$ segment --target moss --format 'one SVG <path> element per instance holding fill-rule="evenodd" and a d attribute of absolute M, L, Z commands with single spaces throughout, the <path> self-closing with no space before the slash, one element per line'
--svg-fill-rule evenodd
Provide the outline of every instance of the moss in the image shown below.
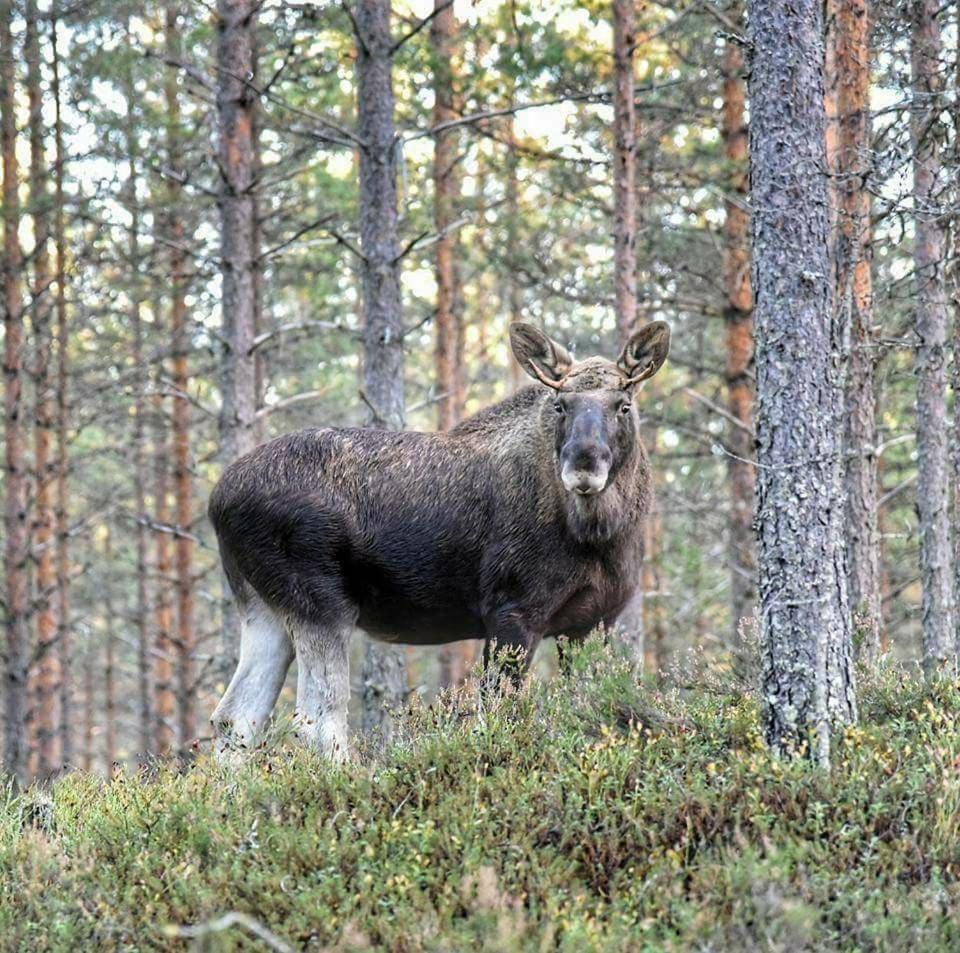
<path fill-rule="evenodd" d="M 887 668 L 861 689 L 866 721 L 839 741 L 829 776 L 808 763 L 775 761 L 761 745 L 754 699 L 729 685 L 722 691 L 661 691 L 638 683 L 626 666 L 595 642 L 574 655 L 570 675 L 493 702 L 467 695 L 411 712 L 397 745 L 388 754 L 339 769 L 309 755 L 277 734 L 240 769 L 226 770 L 204 757 L 183 774 L 170 765 L 106 782 L 77 772 L 47 790 L 6 796 L 0 808 L 0 940 L 5 948 L 38 950 L 203 948 L 256 949 L 259 942 L 239 924 L 193 942 L 175 937 L 177 927 L 207 923 L 230 911 L 245 913 L 296 948 L 423 950 L 663 950 L 757 948 L 780 950 L 955 949 L 960 943 L 960 684 L 944 680 L 930 686 L 898 670 Z"/>

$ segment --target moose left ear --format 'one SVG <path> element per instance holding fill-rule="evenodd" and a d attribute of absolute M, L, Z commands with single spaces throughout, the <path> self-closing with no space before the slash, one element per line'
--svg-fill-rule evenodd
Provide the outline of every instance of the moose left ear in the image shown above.
<path fill-rule="evenodd" d="M 628 375 L 628 387 L 652 377 L 661 367 L 669 353 L 671 332 L 669 325 L 663 321 L 654 321 L 637 330 L 629 339 L 624 347 L 618 360 L 618 366 Z"/>

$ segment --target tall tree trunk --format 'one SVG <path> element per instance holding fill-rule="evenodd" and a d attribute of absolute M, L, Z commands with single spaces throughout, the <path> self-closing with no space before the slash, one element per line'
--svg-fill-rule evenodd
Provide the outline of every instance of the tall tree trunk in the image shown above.
<path fill-rule="evenodd" d="M 754 353 L 753 308 L 749 239 L 750 217 L 747 208 L 748 131 L 746 121 L 746 86 L 743 78 L 744 62 L 741 46 L 727 37 L 723 60 L 723 126 L 724 154 L 728 165 L 724 233 L 724 266 L 726 345 L 726 379 L 730 412 L 736 423 L 729 432 L 727 442 L 733 456 L 727 458 L 731 505 L 728 542 L 731 573 L 731 610 L 734 629 L 733 646 L 739 646 L 741 620 L 753 614 L 756 608 L 756 558 L 753 526 L 755 487 L 755 468 L 751 461 L 755 453 L 754 424 L 754 387 L 751 367 Z"/>
<path fill-rule="evenodd" d="M 188 281 L 186 251 L 185 208 L 180 176 L 175 174 L 169 179 L 171 318 L 171 337 L 173 349 L 173 452 L 177 534 L 175 540 L 176 594 L 176 616 L 178 743 L 184 749 L 196 735 L 195 704 L 195 634 L 193 624 L 193 540 L 192 536 L 193 482 L 190 453 L 189 350 L 186 297 Z M 181 113 L 175 73 L 167 74 L 166 91 L 167 126 L 167 160 L 174 173 L 179 168 L 182 150 Z M 166 52 L 171 62 L 179 62 L 181 57 L 179 9 L 175 3 L 166 6 Z"/>
<path fill-rule="evenodd" d="M 140 211 L 137 190 L 140 157 L 137 136 L 137 96 L 130 73 L 125 91 L 126 103 L 126 151 L 128 162 L 126 192 L 130 222 L 128 246 L 130 281 L 129 292 L 129 314 L 133 335 L 133 355 L 135 396 L 132 426 L 133 484 L 135 519 L 137 670 L 138 749 L 142 756 L 151 750 L 154 723 L 151 686 L 151 636 L 148 582 L 147 476 L 146 443 L 147 392 L 149 387 L 149 374 L 144 355 L 144 330 L 142 313 L 143 289 L 141 282 Z"/>
<path fill-rule="evenodd" d="M 359 134 L 364 144 L 360 151 L 360 233 L 363 258 L 364 343 L 364 395 L 372 412 L 372 425 L 401 430 L 405 422 L 404 387 L 404 348 L 400 272 L 396 178 L 396 145 L 392 75 L 392 46 L 390 0 L 358 0 L 354 12 L 357 30 L 357 67 Z M 381 732 L 386 741 L 390 734 L 390 712 L 404 703 L 407 685 L 405 658 L 401 650 L 368 640 L 365 645 L 363 672 L 363 730 Z"/>
<path fill-rule="evenodd" d="M 821 764 L 829 764 L 831 729 L 856 718 L 846 577 L 843 556 L 843 504 L 841 462 L 843 375 L 842 327 L 832 311 L 833 288 L 829 276 L 828 194 L 826 175 L 822 15 L 821 0 L 750 0 L 747 13 L 753 51 L 749 83 L 755 306 L 757 338 L 759 582 L 762 618 L 764 727 L 768 743 L 781 754 L 809 744 Z"/>
<path fill-rule="evenodd" d="M 172 566 L 170 526 L 171 518 L 169 495 L 169 462 L 170 444 L 168 436 L 168 425 L 163 395 L 163 369 L 161 363 L 157 375 L 157 393 L 154 400 L 154 431 L 153 448 L 155 464 L 154 487 L 154 517 L 157 528 L 155 542 L 154 608 L 155 634 L 153 653 L 153 669 L 155 733 L 156 750 L 161 755 L 168 755 L 173 751 L 176 704 L 173 682 L 173 631 Z M 159 303 L 154 304 L 154 319 L 157 320 L 162 312 Z"/>
<path fill-rule="evenodd" d="M 94 762 L 94 699 L 95 694 L 94 681 L 94 650 L 93 639 L 88 638 L 83 657 L 83 679 L 82 683 L 83 693 L 81 749 L 81 764 L 84 771 L 89 772 L 93 770 Z"/>
<path fill-rule="evenodd" d="M 438 393 L 437 424 L 439 430 L 450 430 L 462 416 L 464 386 L 462 297 L 457 262 L 459 243 L 456 233 L 451 231 L 461 197 L 459 136 L 455 128 L 437 132 L 434 138 L 433 182 L 434 186 L 434 224 L 438 237 L 435 247 L 435 272 L 437 287 L 437 305 L 435 319 L 435 382 Z M 435 13 L 430 32 L 432 47 L 434 83 L 434 102 L 433 121 L 436 126 L 456 120 L 455 64 L 458 26 L 452 5 L 446 0 L 435 0 Z M 439 651 L 440 684 L 446 688 L 462 681 L 469 666 L 470 641 L 442 646 Z"/>
<path fill-rule="evenodd" d="M 636 220 L 637 216 L 636 183 L 636 157 L 637 139 L 635 99 L 634 58 L 636 43 L 636 0 L 613 0 L 614 70 L 613 104 L 614 108 L 614 305 L 619 339 L 625 342 L 635 325 L 637 314 Z"/>
<path fill-rule="evenodd" d="M 459 245 L 456 234 L 450 231 L 460 198 L 459 151 L 459 136 L 456 128 L 435 133 L 433 172 L 434 194 L 434 223 L 438 238 L 435 247 L 435 271 L 437 286 L 437 305 L 435 319 L 435 374 L 437 390 L 437 429 L 449 430 L 459 419 L 458 397 L 461 387 L 462 367 L 457 365 L 462 354 L 463 316 L 459 309 L 460 299 L 456 261 Z M 432 46 L 434 81 L 434 124 L 439 125 L 456 119 L 455 96 L 455 61 L 457 25 L 452 5 L 446 0 L 435 0 L 435 13 L 430 32 Z"/>
<path fill-rule="evenodd" d="M 221 409 L 219 423 L 222 462 L 225 466 L 249 452 L 257 444 L 257 413 L 262 371 L 253 348 L 259 321 L 261 271 L 258 246 L 257 169 L 257 96 L 252 86 L 256 79 L 256 12 L 260 4 L 252 0 L 218 0 L 218 90 L 217 101 L 219 142 L 222 296 L 222 318 Z M 224 581 L 223 633 L 222 643 L 225 668 L 234 668 L 240 619 Z"/>
<path fill-rule="evenodd" d="M 514 118 L 512 114 L 505 119 L 505 140 L 507 144 L 505 197 L 506 211 L 506 253 L 507 267 L 505 296 L 510 324 L 522 320 L 523 314 L 521 289 L 516 276 L 519 256 L 519 225 L 521 218 L 519 175 L 520 158 L 515 136 Z M 511 352 L 508 357 L 511 391 L 516 394 L 526 379 L 525 373 Z M 515 104 L 512 91 L 507 107 L 512 109 Z"/>
<path fill-rule="evenodd" d="M 105 760 L 107 776 L 113 775 L 117 758 L 116 634 L 115 629 L 115 619 L 110 574 L 104 580 L 103 600 L 104 640 L 104 708 L 105 730 Z M 103 550 L 104 566 L 111 566 L 113 561 L 112 533 L 108 523 L 105 529 Z"/>
<path fill-rule="evenodd" d="M 34 463 L 36 485 L 33 530 L 33 545 L 36 555 L 36 584 L 37 666 L 35 723 L 39 775 L 46 778 L 57 772 L 62 764 L 60 748 L 60 659 L 56 643 L 58 630 L 55 602 L 56 581 L 55 536 L 55 459 L 52 452 L 55 432 L 55 404 L 52 378 L 50 372 L 51 337 L 50 204 L 45 145 L 39 27 L 39 16 L 35 0 L 27 0 L 25 8 L 25 51 L 29 113 L 30 165 L 30 208 L 34 234 L 32 300 L 31 310 L 34 342 L 34 382 L 35 404 Z"/>
<path fill-rule="evenodd" d="M 940 59 L 943 53 L 938 15 L 940 4 L 935 0 L 913 0 L 911 15 L 911 134 L 913 150 L 914 256 L 917 349 L 916 366 L 918 376 L 917 421 L 919 472 L 917 501 L 920 519 L 923 646 L 924 668 L 931 675 L 955 659 L 954 602 L 950 544 L 946 356 L 948 321 L 945 279 L 946 219 L 942 205 L 945 186 L 939 147 L 939 114 L 943 107 L 943 82 Z"/>
<path fill-rule="evenodd" d="M 637 219 L 636 167 L 637 131 L 636 125 L 634 57 L 636 45 L 636 0 L 613 0 L 613 49 L 614 71 L 613 95 L 614 115 L 614 149 L 613 158 L 614 180 L 614 308 L 618 334 L 621 343 L 626 341 L 637 323 L 637 258 L 636 241 Z M 644 661 L 645 583 L 653 553 L 645 547 L 643 574 L 635 595 L 617 620 L 626 649 L 639 667 Z M 645 533 L 645 543 L 654 543 Z"/>
<path fill-rule="evenodd" d="M 878 655 L 882 622 L 877 491 L 877 452 L 876 403 L 874 382 L 876 355 L 872 308 L 870 196 L 864 185 L 869 165 L 870 135 L 869 85 L 870 79 L 869 20 L 867 0 L 837 0 L 834 6 L 834 26 L 830 33 L 834 47 L 830 61 L 835 72 L 836 152 L 828 157 L 835 184 L 836 235 L 835 256 L 837 308 L 850 333 L 850 352 L 846 392 L 845 441 L 846 550 L 848 562 L 849 594 L 860 658 L 870 661 Z"/>
<path fill-rule="evenodd" d="M 23 418 L 23 309 L 21 284 L 22 256 L 18 232 L 20 220 L 19 169 L 16 152 L 17 129 L 15 64 L 20 61 L 11 36 L 15 4 L 10 0 L 0 0 L 0 149 L 3 161 L 3 225 L 5 454 L 6 469 L 4 570 L 6 579 L 5 763 L 6 770 L 22 781 L 25 777 L 28 752 L 25 729 L 28 663 L 28 599 L 27 562 L 29 555 L 29 536 L 27 520 L 26 436 Z"/>
<path fill-rule="evenodd" d="M 60 740 L 63 763 L 68 766 L 73 760 L 73 732 L 72 701 L 73 697 L 72 658 L 73 641 L 70 614 L 70 588 L 71 584 L 68 488 L 69 468 L 68 441 L 69 409 L 68 389 L 69 335 L 66 292 L 66 242 L 64 176 L 66 157 L 63 128 L 58 37 L 56 6 L 51 25 L 52 41 L 52 93 L 55 105 L 55 214 L 54 219 L 56 264 L 56 358 L 56 544 L 57 646 L 60 659 Z"/>

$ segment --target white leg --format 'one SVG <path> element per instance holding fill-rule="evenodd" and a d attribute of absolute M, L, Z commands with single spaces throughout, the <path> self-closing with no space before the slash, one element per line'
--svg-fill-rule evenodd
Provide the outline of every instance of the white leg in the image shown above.
<path fill-rule="evenodd" d="M 251 747 L 265 727 L 282 687 L 288 669 L 293 658 L 293 647 L 283 622 L 255 596 L 248 606 L 241 626 L 240 655 L 237 668 L 227 690 L 211 718 L 217 738 L 217 751 L 221 754 L 231 749 Z"/>
<path fill-rule="evenodd" d="M 296 713 L 297 735 L 309 747 L 336 761 L 344 761 L 348 756 L 349 655 L 350 626 L 323 628 L 296 621 L 291 623 L 291 633 L 296 651 L 298 668 L 298 680 Z"/>

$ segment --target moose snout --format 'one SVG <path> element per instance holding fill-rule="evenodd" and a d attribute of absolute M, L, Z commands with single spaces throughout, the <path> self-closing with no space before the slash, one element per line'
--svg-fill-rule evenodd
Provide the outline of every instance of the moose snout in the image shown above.
<path fill-rule="evenodd" d="M 565 448 L 562 458 L 561 479 L 567 491 L 587 496 L 601 493 L 606 487 L 612 461 L 612 454 L 608 448 L 597 444 Z"/>

